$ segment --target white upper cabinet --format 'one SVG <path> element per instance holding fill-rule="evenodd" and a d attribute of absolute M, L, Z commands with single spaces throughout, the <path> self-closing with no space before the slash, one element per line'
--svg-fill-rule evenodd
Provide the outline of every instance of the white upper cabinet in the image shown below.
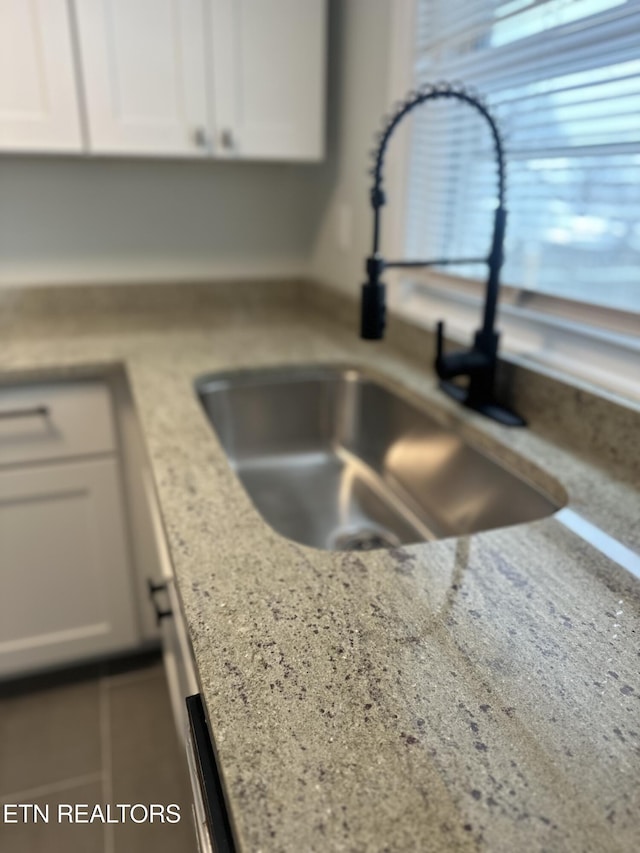
<path fill-rule="evenodd" d="M 267 159 L 321 159 L 324 154 L 324 120 L 327 11 L 325 0 L 210 0 L 212 60 L 211 113 L 215 120 L 215 148 L 219 156 Z"/>
<path fill-rule="evenodd" d="M 90 151 L 101 154 L 122 153 L 153 155 L 203 156 L 208 153 L 208 130 L 206 85 L 204 0 L 75 0 L 84 87 L 87 107 Z"/>
<path fill-rule="evenodd" d="M 324 154 L 327 0 L 0 0 L 0 150 L 65 152 L 84 151 L 92 154 L 290 160 L 319 160 Z"/>
<path fill-rule="evenodd" d="M 79 152 L 83 147 L 76 80 L 74 66 L 68 0 L 0 0 L 0 149 L 12 151 L 40 151 Z"/>

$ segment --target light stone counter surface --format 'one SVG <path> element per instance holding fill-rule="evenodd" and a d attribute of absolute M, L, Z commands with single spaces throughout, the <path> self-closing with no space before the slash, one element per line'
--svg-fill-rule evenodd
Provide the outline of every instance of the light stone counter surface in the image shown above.
<path fill-rule="evenodd" d="M 259 300 L 239 310 L 230 304 L 144 313 L 144 303 L 126 310 L 17 316 L 5 302 L 0 367 L 4 380 L 72 375 L 122 364 L 128 377 L 148 450 L 240 852 L 364 851 L 589 851 L 637 853 L 640 843 L 640 581 L 553 518 L 478 535 L 369 553 L 330 553 L 307 548 L 279 537 L 259 516 L 231 470 L 194 393 L 193 380 L 202 373 L 233 368 L 321 362 L 358 363 L 384 374 L 426 399 L 437 417 L 458 423 L 463 431 L 560 497 L 566 488 L 570 507 L 635 552 L 640 551 L 637 433 L 617 436 L 630 452 L 626 472 L 616 474 L 527 430 L 509 431 L 464 411 L 437 392 L 427 369 L 387 348 L 364 343 L 353 333 L 294 307 L 267 310 Z"/>

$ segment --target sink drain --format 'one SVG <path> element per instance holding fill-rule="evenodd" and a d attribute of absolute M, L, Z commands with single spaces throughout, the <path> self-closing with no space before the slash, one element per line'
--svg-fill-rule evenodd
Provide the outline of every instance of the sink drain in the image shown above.
<path fill-rule="evenodd" d="M 360 551 L 366 551 L 384 548 L 393 548 L 397 547 L 401 544 L 399 539 L 393 534 L 386 530 L 374 529 L 359 529 L 361 530 L 345 532 L 335 538 L 334 545 L 335 550 Z"/>

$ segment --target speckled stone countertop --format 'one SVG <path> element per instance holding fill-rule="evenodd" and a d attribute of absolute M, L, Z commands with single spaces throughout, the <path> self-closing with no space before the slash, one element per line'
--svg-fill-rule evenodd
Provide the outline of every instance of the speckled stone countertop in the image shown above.
<path fill-rule="evenodd" d="M 640 843 L 640 581 L 555 518 L 471 536 L 365 554 L 315 551 L 281 538 L 264 523 L 233 474 L 193 392 L 193 378 L 210 371 L 271 365 L 338 362 L 366 365 L 424 398 L 434 413 L 559 496 L 566 490 L 570 508 L 634 552 L 640 551 L 637 431 L 616 437 L 630 455 L 623 473 L 561 447 L 531 430 L 508 431 L 460 409 L 436 391 L 429 371 L 390 348 L 365 345 L 354 334 L 295 305 L 269 308 L 269 301 L 181 305 L 148 312 L 148 296 L 126 309 L 73 312 L 57 307 L 52 295 L 51 308 L 38 317 L 21 315 L 5 299 L 0 366 L 4 381 L 102 371 L 121 364 L 126 370 L 151 462 L 239 849 L 245 853 L 261 851 L 506 851 L 639 851 Z"/>

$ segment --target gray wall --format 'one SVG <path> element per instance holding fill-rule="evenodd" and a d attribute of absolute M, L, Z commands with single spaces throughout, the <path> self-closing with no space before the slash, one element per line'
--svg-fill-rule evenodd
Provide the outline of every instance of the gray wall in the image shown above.
<path fill-rule="evenodd" d="M 0 284 L 187 278 L 234 275 L 244 276 L 297 274 L 305 270 L 321 211 L 321 174 L 328 166 L 261 164 L 196 163 L 187 161 L 108 160 L 14 157 L 0 157 Z"/>
<path fill-rule="evenodd" d="M 372 235 L 372 215 L 369 201 L 371 156 L 375 134 L 381 127 L 382 118 L 389 108 L 390 71 L 393 17 L 392 5 L 407 0 L 347 0 L 339 4 L 333 58 L 337 66 L 338 83 L 334 108 L 334 178 L 323 207 L 310 261 L 310 271 L 313 276 L 337 288 L 357 293 L 364 280 L 364 261 L 370 250 Z"/>

